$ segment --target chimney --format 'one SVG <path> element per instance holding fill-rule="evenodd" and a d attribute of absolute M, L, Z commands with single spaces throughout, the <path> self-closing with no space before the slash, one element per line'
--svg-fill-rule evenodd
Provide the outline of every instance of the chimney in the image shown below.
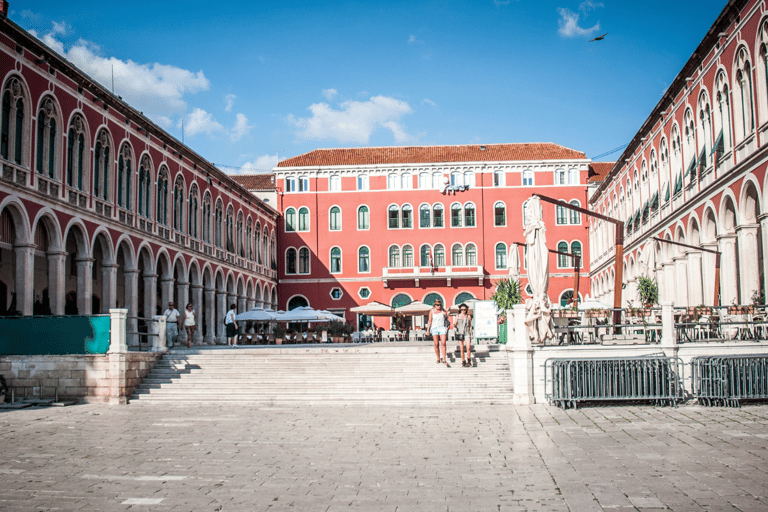
<path fill-rule="evenodd" d="M 0 13 L 3 17 L 7 17 L 9 4 L 8 0 L 0 0 L 1 4 L 0 5 Z"/>

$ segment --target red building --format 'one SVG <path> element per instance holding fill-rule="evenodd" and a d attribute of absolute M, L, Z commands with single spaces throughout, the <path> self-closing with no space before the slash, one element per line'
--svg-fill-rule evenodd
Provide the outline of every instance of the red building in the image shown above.
<path fill-rule="evenodd" d="M 279 212 L 278 241 L 279 307 L 286 310 L 304 304 L 345 314 L 348 321 L 359 325 L 370 319 L 357 319 L 348 309 L 374 300 L 397 306 L 417 299 L 430 304 L 439 296 L 449 306 L 472 298 L 487 299 L 493 294 L 493 281 L 509 276 L 507 262 L 511 242 L 522 241 L 523 215 L 526 200 L 537 192 L 585 207 L 590 163 L 583 153 L 551 143 L 452 146 L 322 149 L 282 161 L 275 170 Z M 587 262 L 587 222 L 578 214 L 545 203 L 543 213 L 548 229 L 547 238 L 550 249 L 583 254 Z M 551 254 L 550 298 L 566 302 L 573 293 L 573 266 L 571 258 Z M 524 262 L 520 271 L 522 286 L 528 285 Z M 386 327 L 385 318 L 376 322 Z"/>

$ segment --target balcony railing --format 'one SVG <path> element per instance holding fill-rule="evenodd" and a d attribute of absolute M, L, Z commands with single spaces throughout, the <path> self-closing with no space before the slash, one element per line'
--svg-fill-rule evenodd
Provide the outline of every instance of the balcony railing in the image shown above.
<path fill-rule="evenodd" d="M 452 279 L 478 279 L 478 285 L 482 285 L 484 277 L 484 270 L 483 266 L 475 265 L 459 265 L 455 266 L 425 267 L 385 267 L 383 270 L 382 280 L 386 288 L 389 280 L 415 280 L 415 285 L 418 286 L 421 279 L 432 280 L 439 279 L 443 279 L 447 280 L 447 285 L 450 286 Z"/>

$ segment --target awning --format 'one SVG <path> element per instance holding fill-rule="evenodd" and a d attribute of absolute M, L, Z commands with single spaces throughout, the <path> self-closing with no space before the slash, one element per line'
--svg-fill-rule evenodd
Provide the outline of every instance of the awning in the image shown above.
<path fill-rule="evenodd" d="M 350 309 L 351 312 L 363 314 L 371 316 L 394 316 L 395 312 L 393 307 L 374 301 L 364 305 L 351 308 Z"/>

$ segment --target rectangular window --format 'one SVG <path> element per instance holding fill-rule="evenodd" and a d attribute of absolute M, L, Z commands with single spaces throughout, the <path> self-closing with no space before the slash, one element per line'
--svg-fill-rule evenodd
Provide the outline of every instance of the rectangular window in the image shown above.
<path fill-rule="evenodd" d="M 428 207 L 420 208 L 420 228 L 430 228 L 430 211 Z"/>
<path fill-rule="evenodd" d="M 391 229 L 395 229 L 399 228 L 399 209 L 395 208 L 388 210 L 388 227 Z"/>
<path fill-rule="evenodd" d="M 360 175 L 357 179 L 357 189 L 360 190 L 368 190 L 369 186 L 368 177 L 367 175 Z"/>
<path fill-rule="evenodd" d="M 563 207 L 558 205 L 556 208 L 556 225 L 564 225 L 568 224 L 567 210 Z"/>
<path fill-rule="evenodd" d="M 296 187 L 295 184 L 295 179 L 293 178 L 287 178 L 285 182 L 286 186 L 286 192 L 294 192 Z"/>
<path fill-rule="evenodd" d="M 402 210 L 402 228 L 409 229 L 413 227 L 413 221 L 412 210 L 409 206 L 404 206 Z"/>
<path fill-rule="evenodd" d="M 444 227 L 443 211 L 442 207 L 438 208 L 433 208 L 433 227 L 440 228 Z"/>
<path fill-rule="evenodd" d="M 305 192 L 309 191 L 309 181 L 308 177 L 300 177 L 299 180 L 299 192 Z"/>
<path fill-rule="evenodd" d="M 462 225 L 461 219 L 462 215 L 461 208 L 459 207 L 451 207 L 451 227 L 461 227 Z"/>
<path fill-rule="evenodd" d="M 475 210 L 474 206 L 466 206 L 465 209 L 465 227 L 475 227 L 476 223 Z"/>

